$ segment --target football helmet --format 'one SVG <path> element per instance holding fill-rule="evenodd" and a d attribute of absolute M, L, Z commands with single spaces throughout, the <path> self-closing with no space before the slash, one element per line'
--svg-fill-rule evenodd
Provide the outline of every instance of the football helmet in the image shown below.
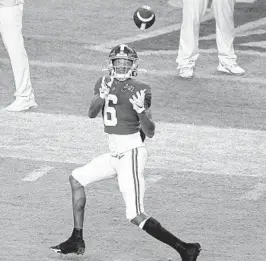
<path fill-rule="evenodd" d="M 120 44 L 113 48 L 110 53 L 108 59 L 108 67 L 109 75 L 115 78 L 120 81 L 124 81 L 129 78 L 133 76 L 137 76 L 137 72 L 139 60 L 138 56 L 136 52 L 133 48 L 128 45 L 124 44 Z"/>

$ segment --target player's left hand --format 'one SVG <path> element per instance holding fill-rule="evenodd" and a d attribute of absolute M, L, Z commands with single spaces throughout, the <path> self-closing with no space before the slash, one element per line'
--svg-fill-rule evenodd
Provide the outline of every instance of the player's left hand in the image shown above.
<path fill-rule="evenodd" d="M 142 113 L 145 109 L 144 103 L 145 99 L 145 95 L 146 89 L 136 92 L 136 97 L 134 94 L 129 100 L 132 104 L 133 105 L 133 109 L 138 113 Z"/>

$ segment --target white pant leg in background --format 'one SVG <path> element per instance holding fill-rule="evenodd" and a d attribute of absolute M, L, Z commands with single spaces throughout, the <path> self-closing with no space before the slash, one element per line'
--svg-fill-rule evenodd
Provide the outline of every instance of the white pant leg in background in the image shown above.
<path fill-rule="evenodd" d="M 218 56 L 219 60 L 222 64 L 226 64 L 231 65 L 236 63 L 237 58 L 234 51 L 233 43 L 235 35 L 234 18 L 234 7 L 236 0 L 213 0 L 212 6 L 214 14 L 216 21 L 216 39 L 218 51 Z"/>
<path fill-rule="evenodd" d="M 30 77 L 30 73 L 28 57 L 24 45 L 24 40 L 22 34 L 22 26 L 23 8 L 23 4 L 7 7 L 0 7 L 0 32 L 2 36 L 2 40 L 9 55 L 12 67 L 16 89 L 15 96 L 23 97 L 27 97 L 33 92 Z"/>
<path fill-rule="evenodd" d="M 200 23 L 207 9 L 208 4 L 208 0 L 183 0 L 183 15 L 181 28 L 180 37 L 178 56 L 176 60 L 179 68 L 188 66 L 189 67 L 193 67 L 197 58 L 199 54 L 198 48 L 199 34 Z"/>

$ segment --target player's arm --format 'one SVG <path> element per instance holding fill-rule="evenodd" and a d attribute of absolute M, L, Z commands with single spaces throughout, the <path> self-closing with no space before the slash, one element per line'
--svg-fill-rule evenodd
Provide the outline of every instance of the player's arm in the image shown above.
<path fill-rule="evenodd" d="M 96 83 L 94 90 L 94 95 L 89 108 L 88 114 L 89 118 L 95 118 L 101 110 L 103 108 L 105 101 L 105 99 L 107 99 L 113 80 L 109 76 L 107 80 L 106 78 L 108 77 L 101 77 Z"/>
<path fill-rule="evenodd" d="M 133 106 L 133 108 L 138 114 L 139 119 L 141 127 L 142 130 L 147 137 L 151 138 L 154 136 L 155 130 L 155 124 L 152 119 L 151 112 L 151 110 L 149 109 L 151 101 L 151 93 L 149 90 L 146 94 L 146 89 L 140 91 L 135 94 L 137 95 L 133 95 L 131 99 L 129 99 Z"/>
<path fill-rule="evenodd" d="M 148 108 L 145 108 L 145 110 L 143 112 L 139 113 L 138 114 L 142 131 L 144 132 L 147 137 L 152 138 L 154 136 L 155 132 L 155 124 L 152 119 L 151 112 L 152 111 Z"/>
<path fill-rule="evenodd" d="M 88 109 L 88 114 L 89 118 L 95 118 L 101 110 L 103 108 L 105 101 L 105 99 L 101 98 L 99 94 L 95 94 L 93 97 L 93 98 L 90 104 L 89 111 Z"/>

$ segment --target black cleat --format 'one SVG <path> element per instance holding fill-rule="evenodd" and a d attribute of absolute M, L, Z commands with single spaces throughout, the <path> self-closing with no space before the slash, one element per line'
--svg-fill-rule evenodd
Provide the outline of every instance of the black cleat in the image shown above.
<path fill-rule="evenodd" d="M 187 243 L 185 249 L 181 252 L 180 250 L 180 255 L 182 259 L 182 261 L 196 261 L 199 254 L 201 250 L 201 247 L 199 243 Z"/>
<path fill-rule="evenodd" d="M 61 244 L 54 246 L 51 247 L 51 248 L 54 252 L 62 254 L 66 254 L 73 253 L 79 255 L 83 255 L 85 251 L 85 243 L 83 239 L 77 238 L 70 238 L 64 242 L 61 243 Z"/>

